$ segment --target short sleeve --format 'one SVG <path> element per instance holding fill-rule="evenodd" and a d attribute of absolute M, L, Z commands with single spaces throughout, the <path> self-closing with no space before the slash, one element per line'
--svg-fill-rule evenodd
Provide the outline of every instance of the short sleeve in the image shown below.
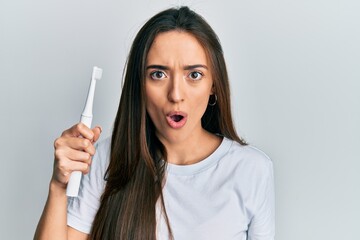
<path fill-rule="evenodd" d="M 268 158 L 267 166 L 264 170 L 263 176 L 260 181 L 258 192 L 259 200 L 256 211 L 253 216 L 249 225 L 248 234 L 248 240 L 274 240 L 275 234 L 275 197 L 274 180 L 273 165 L 272 161 Z"/>
<path fill-rule="evenodd" d="M 78 197 L 68 197 L 67 216 L 67 225 L 81 232 L 89 234 L 91 230 L 92 224 L 95 216 L 98 210 L 100 203 L 100 199 L 105 187 L 104 175 L 108 165 L 109 160 L 110 139 L 106 139 L 95 146 L 97 151 L 93 157 L 92 162 L 89 173 L 82 176 Z"/>

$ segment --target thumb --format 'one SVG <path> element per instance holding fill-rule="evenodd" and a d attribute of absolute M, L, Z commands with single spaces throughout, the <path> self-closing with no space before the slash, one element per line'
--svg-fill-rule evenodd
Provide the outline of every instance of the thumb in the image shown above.
<path fill-rule="evenodd" d="M 96 142 L 99 138 L 101 134 L 102 130 L 102 127 L 97 125 L 98 126 L 95 126 L 92 130 L 94 134 L 93 141 L 94 142 Z"/>

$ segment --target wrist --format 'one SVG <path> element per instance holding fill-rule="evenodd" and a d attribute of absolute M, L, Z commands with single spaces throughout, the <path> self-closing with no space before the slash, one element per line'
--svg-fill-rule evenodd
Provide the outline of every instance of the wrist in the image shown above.
<path fill-rule="evenodd" d="M 62 196 L 66 196 L 66 185 L 60 183 L 53 179 L 52 179 L 49 186 L 49 194 L 51 195 Z"/>

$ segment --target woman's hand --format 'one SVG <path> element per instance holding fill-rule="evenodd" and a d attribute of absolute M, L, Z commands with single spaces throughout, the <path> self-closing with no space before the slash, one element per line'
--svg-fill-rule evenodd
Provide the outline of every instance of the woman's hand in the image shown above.
<path fill-rule="evenodd" d="M 90 165 L 91 165 L 92 157 L 95 153 L 95 148 L 93 144 L 99 139 L 102 129 L 98 126 L 90 130 L 85 124 L 79 123 L 66 130 L 62 133 L 61 137 L 57 138 L 54 143 L 55 152 L 55 156 L 53 174 L 51 182 L 61 188 L 66 189 L 67 184 L 69 180 L 71 172 L 76 171 L 80 171 L 84 174 L 88 174 Z"/>

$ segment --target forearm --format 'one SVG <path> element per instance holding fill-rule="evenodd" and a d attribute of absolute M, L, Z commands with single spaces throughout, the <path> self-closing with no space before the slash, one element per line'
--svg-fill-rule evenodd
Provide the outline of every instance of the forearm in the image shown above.
<path fill-rule="evenodd" d="M 95 148 L 93 144 L 99 139 L 101 131 L 101 127 L 95 127 L 94 129 L 90 129 L 85 125 L 80 123 L 64 131 L 61 136 L 55 140 L 54 145 L 55 151 L 54 156 L 54 166 L 52 178 L 49 188 L 49 192 L 47 201 L 37 227 L 34 238 L 36 240 L 63 240 L 74 239 L 78 240 L 83 239 L 87 239 L 88 235 L 77 230 L 67 226 L 67 204 L 66 187 L 69 180 L 70 173 L 74 171 L 80 171 L 85 174 L 88 173 L 91 162 L 91 158 L 95 153 Z"/>
<path fill-rule="evenodd" d="M 40 219 L 35 233 L 34 240 L 40 240 L 44 239 L 49 240 L 67 240 L 67 204 L 66 189 L 52 182 L 50 183 L 49 192 L 48 198 L 41 217 Z"/>

